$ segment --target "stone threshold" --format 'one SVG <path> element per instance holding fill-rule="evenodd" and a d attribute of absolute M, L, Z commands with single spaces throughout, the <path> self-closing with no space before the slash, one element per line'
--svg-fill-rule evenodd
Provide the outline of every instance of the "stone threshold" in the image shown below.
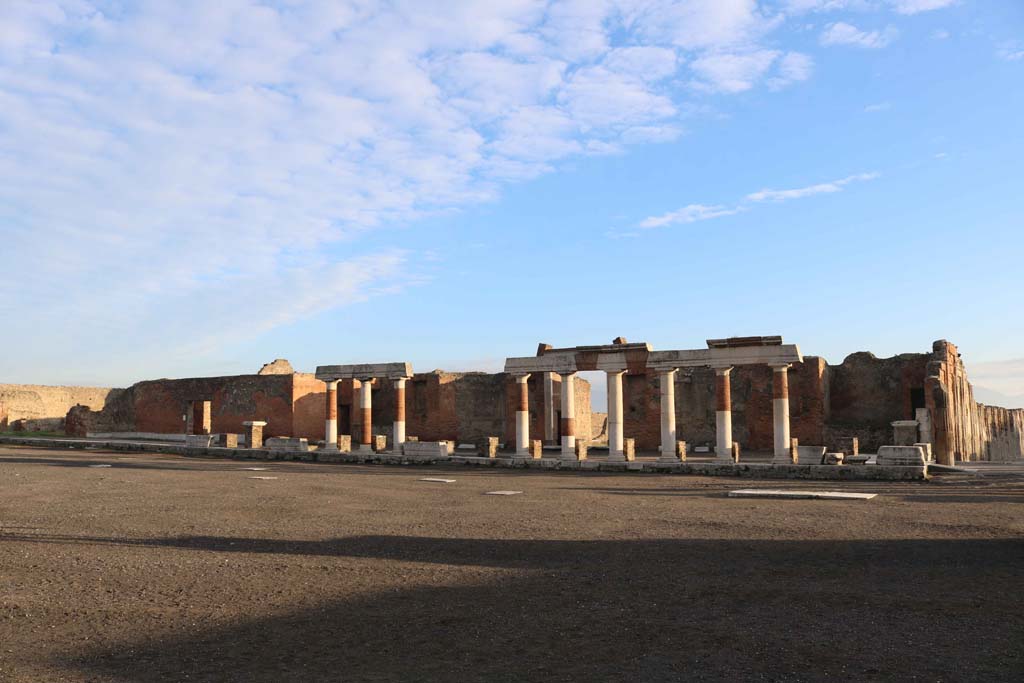
<path fill-rule="evenodd" d="M 557 471 L 631 472 L 707 476 L 725 476 L 761 479 L 856 480 L 904 481 L 929 479 L 928 466 L 826 465 L 775 465 L 768 463 L 661 463 L 656 461 L 608 462 L 597 460 L 564 460 L 560 458 L 518 458 L 506 455 L 494 458 L 465 456 L 409 456 L 387 452 L 375 453 L 319 453 L 315 451 L 283 451 L 259 449 L 213 447 L 201 448 L 146 442 L 86 440 L 67 438 L 10 437 L 0 437 L 0 444 L 42 447 L 170 454 L 192 457 L 206 457 L 242 460 L 273 460 L 352 464 L 415 465 L 453 464 L 466 466 Z"/>

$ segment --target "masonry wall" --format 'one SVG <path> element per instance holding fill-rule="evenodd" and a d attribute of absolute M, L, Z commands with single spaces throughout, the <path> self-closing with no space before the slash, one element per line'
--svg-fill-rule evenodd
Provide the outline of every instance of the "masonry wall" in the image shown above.
<path fill-rule="evenodd" d="M 88 387 L 6 384 L 0 384 L 0 431 L 9 429 L 16 420 L 25 420 L 25 429 L 31 431 L 58 430 L 62 429 L 65 416 L 73 406 L 80 404 L 97 411 L 102 409 L 108 401 L 117 397 L 124 389 Z"/>
<path fill-rule="evenodd" d="M 292 404 L 292 415 L 291 436 L 307 438 L 312 444 L 324 439 L 325 434 L 326 406 L 326 383 L 317 379 L 310 373 L 297 373 L 290 375 L 284 375 L 291 378 L 292 382 L 291 400 Z"/>
<path fill-rule="evenodd" d="M 135 423 L 134 431 L 162 433 L 183 433 L 185 424 L 181 417 L 186 411 L 188 402 L 194 400 L 211 400 L 212 432 L 242 433 L 245 429 L 242 422 L 252 420 L 264 420 L 268 423 L 264 430 L 265 437 L 292 436 L 293 430 L 292 375 L 240 375 L 221 377 L 153 380 L 136 383 L 132 388 Z"/>

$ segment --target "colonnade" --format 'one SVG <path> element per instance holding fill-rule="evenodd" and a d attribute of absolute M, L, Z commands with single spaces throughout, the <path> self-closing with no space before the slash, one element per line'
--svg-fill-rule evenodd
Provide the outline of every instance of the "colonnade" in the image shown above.
<path fill-rule="evenodd" d="M 405 397 L 406 381 L 413 374 L 409 363 L 384 363 L 376 364 L 332 366 L 319 366 L 315 376 L 326 383 L 325 434 L 325 450 L 338 451 L 338 428 L 337 424 L 338 410 L 337 392 L 338 382 L 343 379 L 359 380 L 358 401 L 361 429 L 358 440 L 358 451 L 364 452 L 373 451 L 372 414 L 373 383 L 378 379 L 390 379 L 394 382 L 395 398 L 395 412 L 393 424 L 393 448 L 399 451 L 406 440 L 406 420 Z"/>
<path fill-rule="evenodd" d="M 715 366 L 716 460 L 723 462 L 733 462 L 731 382 L 732 366 Z M 773 422 L 774 436 L 773 463 L 789 462 L 790 420 L 788 394 L 788 370 L 791 364 L 773 364 Z M 678 461 L 675 392 L 675 382 L 678 368 L 660 368 L 658 374 L 659 378 L 661 427 L 659 457 L 662 462 Z M 623 380 L 626 368 L 606 369 L 608 412 L 608 462 L 625 461 L 624 445 Z M 577 372 L 561 372 L 562 383 L 561 400 L 561 458 L 575 460 L 575 402 L 574 379 Z M 527 457 L 529 449 L 529 403 L 528 380 L 532 373 L 515 374 L 518 390 L 516 422 L 516 456 Z"/>

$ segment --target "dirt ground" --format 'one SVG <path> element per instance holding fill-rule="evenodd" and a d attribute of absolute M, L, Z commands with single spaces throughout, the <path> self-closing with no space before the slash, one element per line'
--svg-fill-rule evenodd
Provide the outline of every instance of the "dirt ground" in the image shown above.
<path fill-rule="evenodd" d="M 247 462 L 99 452 L 0 447 L 0 681 L 539 681 L 814 680 L 1020 681 L 1024 665 L 1024 478 L 947 476 L 925 483 L 779 482 L 673 476 Z M 728 489 L 791 488 L 878 492 L 871 502 L 728 499 Z M 494 490 L 522 490 L 515 496 L 483 495 Z M 424 477 L 450 477 L 455 483 L 423 482 Z"/>

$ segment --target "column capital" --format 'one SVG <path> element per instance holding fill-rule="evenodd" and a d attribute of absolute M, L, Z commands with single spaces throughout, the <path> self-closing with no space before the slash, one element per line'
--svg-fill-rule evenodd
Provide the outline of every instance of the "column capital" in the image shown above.
<path fill-rule="evenodd" d="M 569 371 L 556 373 L 559 374 L 562 378 L 571 377 L 577 374 L 577 370 L 573 370 Z"/>
<path fill-rule="evenodd" d="M 532 373 L 527 373 L 523 374 L 519 374 L 513 375 L 518 383 L 524 383 L 531 377 Z"/>
<path fill-rule="evenodd" d="M 774 364 L 768 365 L 776 372 L 782 372 L 786 371 L 792 367 L 792 364 L 786 363 L 782 363 L 780 364 Z"/>
<path fill-rule="evenodd" d="M 712 366 L 715 371 L 716 375 L 723 376 L 728 376 L 732 370 L 734 366 Z"/>

